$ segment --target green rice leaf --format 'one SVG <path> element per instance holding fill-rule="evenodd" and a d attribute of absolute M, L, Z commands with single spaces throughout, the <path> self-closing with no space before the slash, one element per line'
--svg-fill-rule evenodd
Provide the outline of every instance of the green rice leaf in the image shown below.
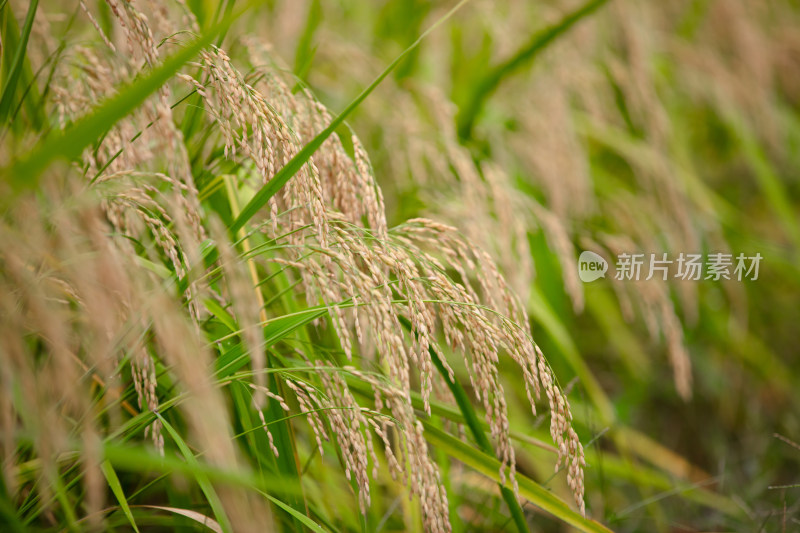
<path fill-rule="evenodd" d="M 0 98 L 0 124 L 5 124 L 12 106 L 13 98 L 16 93 L 17 84 L 22 70 L 27 51 L 27 46 L 33 23 L 38 5 L 38 0 L 31 0 L 29 5 L 21 35 L 12 62 L 7 81 L 3 89 L 2 95 Z M 6 16 L 13 16 L 9 14 Z"/>
<path fill-rule="evenodd" d="M 232 332 L 236 332 L 239 328 L 233 316 L 224 309 L 221 305 L 211 298 L 206 298 L 204 301 L 205 308 L 218 319 Z"/>
<path fill-rule="evenodd" d="M 123 512 L 128 519 L 133 529 L 138 533 L 139 531 L 133 516 L 119 479 L 111 464 L 107 459 L 101 463 L 100 467 L 107 481 L 109 486 L 117 499 Z"/>
<path fill-rule="evenodd" d="M 184 440 L 180 435 L 165 419 L 160 413 L 156 412 L 155 415 L 161 422 L 176 444 L 189 465 L 195 478 L 206 497 L 223 532 L 232 532 L 232 527 L 229 519 L 215 490 L 208 477 L 199 466 L 195 457 Z"/>
<path fill-rule="evenodd" d="M 326 530 L 308 517 L 282 501 L 277 499 L 262 491 L 257 491 L 274 504 L 289 514 L 311 530 L 320 533 L 326 533 Z"/>
<path fill-rule="evenodd" d="M 195 511 L 173 507 L 153 505 L 138 505 L 137 508 L 145 508 L 161 510 L 186 517 L 200 524 L 217 533 L 221 533 L 222 531 L 221 526 L 211 518 Z"/>

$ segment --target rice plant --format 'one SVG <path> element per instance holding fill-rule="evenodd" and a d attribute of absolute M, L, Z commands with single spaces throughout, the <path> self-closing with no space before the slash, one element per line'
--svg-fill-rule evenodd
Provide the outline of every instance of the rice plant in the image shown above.
<path fill-rule="evenodd" d="M 790 530 L 796 522 L 796 372 L 791 368 L 800 242 L 796 169 L 798 14 L 791 1 L 757 8 L 743 1 L 645 4 L 627 0 L 548 3 L 399 1 L 367 3 L 109 0 L 66 2 L 0 0 L 0 206 L 0 414 L 3 472 L 0 496 L 1 530 L 424 531 L 549 531 Z M 581 281 L 577 260 L 582 249 L 607 260 L 638 252 L 761 253 L 761 278 L 750 283 L 664 279 Z"/>

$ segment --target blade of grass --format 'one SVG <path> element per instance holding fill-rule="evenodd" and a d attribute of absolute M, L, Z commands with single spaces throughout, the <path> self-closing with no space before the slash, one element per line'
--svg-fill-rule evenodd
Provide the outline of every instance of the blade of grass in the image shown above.
<path fill-rule="evenodd" d="M 133 529 L 138 533 L 140 533 L 133 516 L 119 479 L 111 464 L 107 459 L 101 463 L 100 467 L 106 479 L 108 484 L 118 501 L 123 512 L 128 519 Z"/>
<path fill-rule="evenodd" d="M 232 234 L 236 234 L 270 199 L 276 193 L 294 176 L 319 148 L 335 131 L 344 121 L 374 90 L 422 41 L 426 37 L 438 27 L 447 20 L 469 0 L 462 0 L 424 32 L 407 48 L 365 89 L 337 116 L 332 120 L 330 124 L 307 144 L 261 188 L 242 210 L 229 228 Z"/>
<path fill-rule="evenodd" d="M 233 531 L 231 523 L 213 486 L 207 475 L 200 469 L 196 459 L 186 443 L 177 431 L 166 420 L 160 413 L 155 412 L 155 416 L 159 419 L 176 444 L 189 465 L 191 466 L 192 473 L 206 497 L 217 521 L 220 525 L 223 531 L 227 533 Z"/>
<path fill-rule="evenodd" d="M 549 45 L 578 22 L 605 4 L 609 0 L 590 0 L 580 8 L 569 14 L 556 24 L 545 29 L 535 34 L 528 43 L 515 54 L 504 62 L 494 68 L 482 78 L 457 117 L 459 139 L 467 140 L 471 137 L 474 124 L 486 101 L 504 80 L 530 62 Z"/>
<path fill-rule="evenodd" d="M 295 75 L 301 80 L 305 80 L 310 69 L 316 49 L 312 45 L 314 33 L 322 20 L 322 10 L 320 0 L 312 0 L 309 6 L 305 27 L 297 45 L 295 57 L 294 70 Z M 300 87 L 298 85 L 295 90 Z"/>
<path fill-rule="evenodd" d="M 292 507 L 262 491 L 257 491 L 262 495 L 276 505 L 291 515 L 305 526 L 314 531 L 320 533 L 325 533 L 327 531 L 307 516 L 299 512 Z"/>
<path fill-rule="evenodd" d="M 195 511 L 173 507 L 160 506 L 154 505 L 137 505 L 136 508 L 147 508 L 161 510 L 180 515 L 190 519 L 217 533 L 222 533 L 222 529 L 220 525 L 211 518 Z"/>
<path fill-rule="evenodd" d="M 276 469 L 274 454 L 265 451 L 270 449 L 265 431 L 255 431 L 261 428 L 261 424 L 254 412 L 252 394 L 247 384 L 233 380 L 230 384 L 230 391 L 233 409 L 239 426 L 241 426 L 242 432 L 234 436 L 234 440 L 244 436 L 249 452 L 249 456 L 254 459 L 262 477 L 268 472 L 273 473 Z"/>
<path fill-rule="evenodd" d="M 74 502 L 70 501 L 68 496 L 69 482 L 67 486 L 65 486 L 64 481 L 60 476 L 56 475 L 53 480 L 54 497 L 59 503 L 63 512 L 67 527 L 72 531 L 78 532 L 80 529 L 77 524 L 77 517 L 74 510 Z"/>
<path fill-rule="evenodd" d="M 52 73 L 55 62 L 53 58 L 58 58 L 63 49 L 61 43 L 56 50 L 40 67 L 34 74 L 28 56 L 23 59 L 17 82 L 17 90 L 16 107 L 9 110 L 9 116 L 7 120 L 9 128 L 0 135 L 0 142 L 11 128 L 15 134 L 26 131 L 28 127 L 37 132 L 43 128 L 47 121 L 45 109 L 37 83 L 39 75 L 46 67 L 47 63 L 52 63 L 49 73 Z M 0 6 L 0 30 L 3 34 L 3 43 L 0 43 L 0 54 L 3 58 L 3 73 L 0 77 L 0 87 L 4 84 L 12 61 L 13 53 L 16 49 L 20 36 L 20 31 L 13 16 L 11 16 L 10 10 L 3 10 Z M 18 121 L 17 117 L 24 107 L 29 122 Z M 69 31 L 73 18 L 66 25 L 65 33 Z M 46 91 L 49 77 L 44 86 Z M 4 44 L 8 49 L 3 49 Z"/>
<path fill-rule="evenodd" d="M 231 16 L 232 11 L 234 7 L 235 0 L 227 0 L 225 7 L 224 13 L 222 16 L 221 20 L 224 20 Z M 217 48 L 221 46 L 227 33 L 227 26 L 219 35 L 216 44 Z"/>
<path fill-rule="evenodd" d="M 270 321 L 264 328 L 265 346 L 269 347 L 310 322 L 327 314 L 329 310 L 325 307 L 318 307 L 304 310 L 295 314 L 286 315 Z M 215 361 L 215 377 L 221 379 L 233 374 L 247 362 L 249 356 L 244 351 L 243 345 L 239 343 L 229 349 Z"/>
<path fill-rule="evenodd" d="M 308 514 L 309 510 L 304 492 L 300 473 L 302 471 L 293 427 L 289 420 L 285 420 L 270 428 L 273 439 L 273 444 L 279 452 L 279 457 L 275 457 L 275 463 L 278 473 L 292 485 L 294 489 L 293 494 L 288 501 L 296 513 L 290 513 L 292 529 L 299 529 L 296 516 L 303 510 Z M 286 398 L 287 394 L 276 374 L 267 374 L 266 385 L 272 394 Z M 279 420 L 283 417 L 284 413 L 280 406 L 275 402 L 268 402 L 264 411 L 265 419 L 270 422 Z M 275 366 L 271 356 L 267 361 L 270 367 Z"/>
<path fill-rule="evenodd" d="M 0 523 L 3 523 L 9 530 L 15 533 L 23 533 L 27 531 L 24 525 L 18 517 L 19 508 L 13 505 L 13 501 L 9 496 L 6 486 L 6 481 L 5 476 L 0 476 Z"/>
<path fill-rule="evenodd" d="M 232 332 L 236 332 L 239 328 L 234 319 L 221 305 L 211 298 L 206 298 L 203 302 L 207 310 L 218 319 Z"/>
<path fill-rule="evenodd" d="M 0 97 L 0 124 L 4 124 L 7 122 L 9 113 L 12 107 L 13 98 L 16 93 L 17 83 L 22 71 L 24 61 L 27 51 L 27 46 L 33 23 L 38 6 L 38 0 L 31 0 L 29 4 L 27 14 L 15 53 L 11 65 L 6 83 L 3 89 L 2 97 Z"/>
<path fill-rule="evenodd" d="M 171 455 L 161 456 L 157 453 L 140 446 L 121 445 L 107 440 L 103 449 L 104 457 L 118 470 L 141 473 L 176 473 L 189 477 L 199 473 L 209 480 L 250 489 L 255 488 L 272 493 L 287 494 L 292 494 L 292 490 L 282 478 L 276 475 L 270 478 L 259 477 L 248 469 L 232 469 L 224 470 L 196 459 L 191 463 Z"/>

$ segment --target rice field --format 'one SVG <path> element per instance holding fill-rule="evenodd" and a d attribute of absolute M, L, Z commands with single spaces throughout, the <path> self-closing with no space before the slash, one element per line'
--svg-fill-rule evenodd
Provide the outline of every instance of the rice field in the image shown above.
<path fill-rule="evenodd" d="M 381 1 L 261 0 L 0 0 L 0 531 L 553 532 L 787 532 L 800 528 L 800 379 L 797 347 L 800 300 L 800 7 L 793 0 L 725 0 Z"/>

